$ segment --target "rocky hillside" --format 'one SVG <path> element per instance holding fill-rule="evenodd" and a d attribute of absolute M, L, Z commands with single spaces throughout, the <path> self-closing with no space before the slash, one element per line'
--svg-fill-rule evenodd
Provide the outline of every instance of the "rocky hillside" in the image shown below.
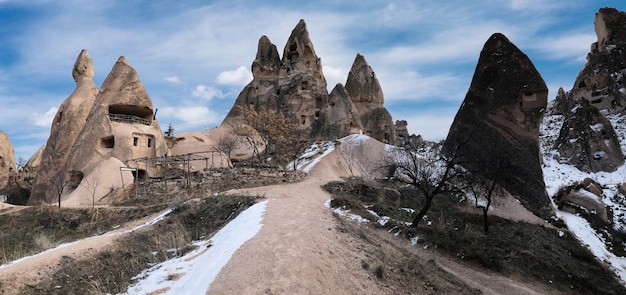
<path fill-rule="evenodd" d="M 626 238 L 626 194 L 624 156 L 626 149 L 626 124 L 624 76 L 626 69 L 626 13 L 610 8 L 602 8 L 595 16 L 595 28 L 598 40 L 591 45 L 591 50 L 587 57 L 588 62 L 579 74 L 573 87 L 569 92 L 559 89 L 557 97 L 550 105 L 541 125 L 540 140 L 543 159 L 542 167 L 547 191 L 556 209 L 557 217 L 562 218 L 582 243 L 586 244 L 599 259 L 608 263 L 620 276 L 622 280 L 626 280 L 626 251 L 624 242 Z"/>

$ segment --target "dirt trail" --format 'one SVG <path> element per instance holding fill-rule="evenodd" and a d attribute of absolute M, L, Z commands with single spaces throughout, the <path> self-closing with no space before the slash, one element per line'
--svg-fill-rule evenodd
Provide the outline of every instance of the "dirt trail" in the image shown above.
<path fill-rule="evenodd" d="M 264 196 L 269 199 L 261 231 L 238 250 L 213 282 L 206 294 L 386 294 L 385 290 L 361 267 L 362 254 L 357 247 L 358 243 L 345 234 L 336 231 L 336 221 L 329 210 L 322 204 L 332 197 L 320 188 L 322 184 L 335 180 L 341 172 L 336 165 L 338 157 L 334 151 L 317 165 L 306 180 L 300 183 L 241 190 L 237 192 Z M 520 283 L 494 273 L 485 273 L 438 255 L 433 252 L 411 246 L 407 241 L 396 241 L 413 252 L 418 251 L 420 255 L 437 262 L 442 268 L 471 286 L 487 294 L 557 294 L 542 287 Z"/>

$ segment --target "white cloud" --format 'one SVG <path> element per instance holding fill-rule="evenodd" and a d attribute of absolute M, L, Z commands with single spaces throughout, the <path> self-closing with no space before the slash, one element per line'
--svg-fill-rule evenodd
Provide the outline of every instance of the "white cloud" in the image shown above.
<path fill-rule="evenodd" d="M 457 112 L 451 109 L 449 110 L 440 110 L 432 111 L 427 114 L 417 114 L 406 116 L 398 116 L 407 121 L 409 133 L 412 134 L 420 135 L 425 139 L 433 141 L 437 141 L 446 138 L 456 113 Z"/>
<path fill-rule="evenodd" d="M 569 60 L 573 59 L 580 62 L 586 61 L 586 55 L 590 50 L 590 46 L 592 43 L 597 41 L 597 36 L 592 33 L 576 33 L 566 32 L 563 36 L 548 38 L 538 41 L 533 45 L 531 46 L 542 52 L 547 54 L 552 58 Z"/>
<path fill-rule="evenodd" d="M 55 107 L 51 107 L 48 111 L 43 114 L 39 113 L 35 113 L 32 117 L 32 119 L 33 125 L 43 127 L 50 127 L 55 116 L 59 108 Z"/>
<path fill-rule="evenodd" d="M 224 95 L 219 89 L 209 86 L 201 85 L 197 85 L 195 89 L 191 92 L 194 97 L 204 98 L 202 99 L 210 100 L 215 97 L 220 98 L 224 97 Z"/>
<path fill-rule="evenodd" d="M 188 127 L 205 126 L 217 123 L 219 119 L 218 115 L 207 107 L 203 106 L 185 106 L 183 107 L 165 107 L 159 110 L 159 114 L 161 118 L 169 118 L 175 119 L 181 121 Z M 162 119 L 160 119 L 160 121 L 165 121 Z"/>
<path fill-rule="evenodd" d="M 239 66 L 236 70 L 220 72 L 217 79 L 218 84 L 228 85 L 243 86 L 249 83 L 253 78 L 253 76 L 250 70 L 244 66 Z"/>
<path fill-rule="evenodd" d="M 464 80 L 457 76 L 446 74 L 437 74 L 426 76 L 412 70 L 408 70 L 401 72 L 396 72 L 388 68 L 383 71 L 375 71 L 378 78 L 386 100 L 394 100 L 398 99 L 417 100 L 432 99 L 436 97 L 444 98 L 446 100 L 462 100 L 470 84 L 461 83 Z"/>
<path fill-rule="evenodd" d="M 323 72 L 325 77 L 327 81 L 327 85 L 330 91 L 334 88 L 337 83 L 345 84 L 349 70 L 339 67 L 335 67 L 323 65 Z"/>
<path fill-rule="evenodd" d="M 176 76 L 167 76 L 169 77 L 164 77 L 163 80 L 170 83 L 175 84 L 182 84 L 182 81 Z"/>

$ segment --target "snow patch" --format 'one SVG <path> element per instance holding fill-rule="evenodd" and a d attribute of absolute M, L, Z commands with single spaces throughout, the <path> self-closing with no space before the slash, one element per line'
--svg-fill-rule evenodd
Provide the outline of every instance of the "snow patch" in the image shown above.
<path fill-rule="evenodd" d="M 140 280 L 129 287 L 125 294 L 150 294 L 154 292 L 167 290 L 158 294 L 202 294 L 206 293 L 214 279 L 239 247 L 258 233 L 262 226 L 261 222 L 268 200 L 256 204 L 241 213 L 219 231 L 209 240 L 194 241 L 193 245 L 198 247 L 184 256 L 171 259 L 156 265 L 146 270 L 134 278 Z M 172 279 L 173 275 L 177 279 Z"/>

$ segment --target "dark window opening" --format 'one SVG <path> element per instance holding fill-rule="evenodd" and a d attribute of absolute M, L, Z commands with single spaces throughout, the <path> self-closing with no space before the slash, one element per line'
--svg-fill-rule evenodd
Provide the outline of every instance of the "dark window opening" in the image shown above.
<path fill-rule="evenodd" d="M 601 102 L 602 101 L 601 97 L 600 99 L 596 99 L 591 101 L 592 104 L 596 104 Z"/>
<path fill-rule="evenodd" d="M 132 171 L 133 177 L 138 180 L 146 180 L 146 176 L 147 176 L 146 170 L 142 169 L 137 169 L 136 171 Z"/>
<path fill-rule="evenodd" d="M 306 116 L 305 115 L 301 115 L 301 123 L 303 126 L 306 122 Z"/>
<path fill-rule="evenodd" d="M 133 137 L 133 146 L 137 146 L 138 142 L 138 138 L 137 137 Z"/>
<path fill-rule="evenodd" d="M 531 91 L 524 91 L 524 95 L 527 96 L 532 96 L 533 94 L 533 92 Z"/>
<path fill-rule="evenodd" d="M 108 136 L 100 139 L 99 146 L 103 148 L 113 148 L 115 143 L 114 138 L 113 136 Z"/>
<path fill-rule="evenodd" d="M 578 88 L 585 88 L 586 86 L 586 82 L 585 84 L 584 80 L 580 82 L 579 81 Z"/>
<path fill-rule="evenodd" d="M 152 147 L 152 138 L 148 138 L 147 141 L 147 147 Z"/>

